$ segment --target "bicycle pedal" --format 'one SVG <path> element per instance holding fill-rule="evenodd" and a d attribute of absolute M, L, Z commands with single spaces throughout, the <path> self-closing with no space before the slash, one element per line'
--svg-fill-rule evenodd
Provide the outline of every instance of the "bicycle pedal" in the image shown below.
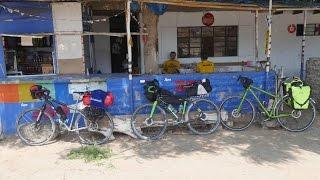
<path fill-rule="evenodd" d="M 265 119 L 261 122 L 267 122 L 271 120 L 270 118 L 266 118 L 268 119 Z"/>

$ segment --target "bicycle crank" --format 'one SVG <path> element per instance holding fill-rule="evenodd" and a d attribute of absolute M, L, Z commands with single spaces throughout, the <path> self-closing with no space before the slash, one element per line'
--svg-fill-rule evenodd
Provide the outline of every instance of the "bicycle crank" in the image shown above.
<path fill-rule="evenodd" d="M 232 116 L 235 118 L 239 118 L 241 115 L 240 111 L 239 113 L 237 109 L 234 109 L 232 112 Z"/>
<path fill-rule="evenodd" d="M 154 120 L 153 119 L 149 117 L 150 118 L 148 118 L 143 122 L 145 123 L 147 127 L 153 125 L 154 124 Z"/>

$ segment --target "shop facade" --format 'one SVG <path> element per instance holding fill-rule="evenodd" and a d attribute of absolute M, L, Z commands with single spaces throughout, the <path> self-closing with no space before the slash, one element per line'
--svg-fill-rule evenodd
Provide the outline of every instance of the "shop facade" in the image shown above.
<path fill-rule="evenodd" d="M 237 83 L 238 75 L 252 77 L 256 85 L 269 91 L 273 91 L 275 86 L 275 75 L 273 71 L 267 72 L 263 69 L 256 71 L 249 62 L 265 59 L 265 54 L 263 48 L 265 32 L 265 14 L 260 14 L 258 21 L 261 31 L 259 35 L 259 57 L 256 59 L 255 44 L 255 14 L 251 12 L 235 11 L 205 11 L 214 15 L 214 23 L 206 27 L 201 20 L 205 12 L 196 10 L 186 12 L 175 7 L 148 7 L 141 13 L 133 11 L 131 17 L 132 24 L 133 68 L 138 69 L 132 79 L 128 78 L 127 69 L 127 51 L 123 50 L 127 42 L 124 26 L 115 27 L 117 20 L 123 23 L 124 4 L 119 3 L 119 7 L 114 10 L 103 12 L 92 4 L 93 10 L 88 20 L 82 3 L 73 2 L 56 2 L 54 3 L 35 3 L 47 7 L 31 13 L 17 5 L 4 4 L 9 14 L 20 13 L 17 17 L 24 16 L 27 12 L 31 15 L 35 14 L 40 17 L 31 17 L 35 22 L 28 20 L 18 27 L 16 22 L 8 20 L 0 22 L 0 31 L 3 37 L 18 38 L 14 46 L 19 50 L 25 48 L 24 43 L 41 52 L 45 50 L 51 53 L 51 61 L 31 56 L 29 62 L 30 66 L 36 64 L 36 68 L 32 69 L 33 75 L 21 69 L 20 62 L 25 62 L 27 58 L 20 60 L 18 55 L 7 66 L 8 59 L 4 52 L 11 48 L 7 40 L 3 40 L 0 51 L 0 62 L 2 66 L 2 71 L 0 89 L 0 117 L 6 134 L 11 134 L 15 132 L 15 120 L 22 109 L 36 107 L 42 102 L 32 99 L 29 93 L 29 87 L 33 84 L 40 84 L 48 88 L 51 92 L 52 97 L 70 104 L 75 103 L 71 92 L 99 89 L 113 92 L 115 96 L 115 104 L 107 110 L 114 116 L 127 121 L 135 108 L 140 105 L 148 102 L 143 93 L 143 84 L 148 80 L 157 79 L 163 87 L 173 91 L 178 94 L 183 93 L 180 86 L 204 78 L 209 78 L 213 86 L 213 92 L 207 97 L 219 105 L 224 98 L 241 93 L 243 88 Z M 275 33 L 275 44 L 280 43 L 274 47 L 278 53 L 272 54 L 272 64 L 283 65 L 290 67 L 288 72 L 300 71 L 290 60 L 296 58 L 299 48 L 292 50 L 301 38 L 291 33 L 284 36 L 287 25 L 301 23 L 301 15 L 282 14 L 279 23 L 279 34 Z M 192 68 L 192 64 L 199 62 L 202 49 L 206 49 L 206 53 L 212 53 L 211 59 L 216 63 L 221 64 L 216 73 L 210 74 L 201 74 L 193 73 L 170 75 L 161 75 L 161 65 L 168 57 L 170 51 L 178 51 L 178 57 L 185 68 Z M 309 22 L 316 23 L 319 18 L 317 14 L 313 15 Z M 24 30 L 31 26 L 35 30 L 16 32 L 16 29 Z M 311 50 L 310 56 L 319 56 L 317 51 Z M 7 31 L 2 30 L 9 26 L 4 23 L 9 23 L 13 28 Z M 310 37 L 311 46 L 319 42 Z M 35 39 L 42 40 L 43 47 L 36 43 Z M 202 38 L 203 31 L 207 33 L 208 38 Z M 50 23 L 43 30 L 44 25 L 39 23 Z M 288 41 L 283 49 L 282 41 Z M 280 52 L 288 50 L 287 56 Z M 205 39 L 210 39 L 209 43 L 203 43 Z M 164 10 L 157 15 L 159 9 Z M 47 12 L 41 16 L 39 12 Z M 292 22 L 287 19 L 292 17 Z M 273 29 L 278 29 L 276 24 Z M 276 17 L 273 22 L 277 23 Z M 282 57 L 286 62 L 281 61 Z M 10 10 L 20 10 L 16 12 Z"/>
<path fill-rule="evenodd" d="M 209 53 L 213 55 L 210 59 L 214 62 L 219 63 L 224 63 L 248 61 L 255 63 L 256 59 L 255 48 L 255 12 L 233 11 L 206 11 L 214 15 L 214 22 L 212 26 L 208 27 L 203 24 L 202 19 L 205 13 L 203 12 L 168 12 L 159 17 L 159 64 L 168 59 L 168 52 L 175 51 L 181 54 L 182 50 L 186 50 L 187 53 L 179 58 L 182 63 L 196 63 L 200 61 L 201 48 L 205 52 L 208 39 L 212 39 L 208 43 L 214 46 L 209 46 Z M 286 75 L 290 76 L 294 75 L 299 76 L 300 70 L 302 37 L 301 26 L 303 26 L 303 13 L 294 14 L 293 11 L 285 11 L 281 14 L 273 15 L 272 28 L 272 43 L 271 66 L 283 67 Z M 320 57 L 318 49 L 320 41 L 320 14 L 314 14 L 312 10 L 307 13 L 307 31 L 305 51 L 305 59 L 316 57 Z M 258 27 L 259 31 L 258 38 L 258 61 L 266 60 L 265 46 L 266 40 L 265 36 L 268 29 L 266 17 L 268 13 L 258 13 Z M 225 67 L 221 66 L 218 70 L 226 72 L 232 70 L 232 67 Z M 227 29 L 233 28 L 238 32 L 230 34 Z M 239 71 L 241 67 L 233 67 L 234 69 Z M 194 51 L 188 54 L 188 50 Z M 186 38 L 188 42 L 183 42 Z M 289 29 L 292 25 L 293 30 Z M 187 34 L 183 31 L 189 31 Z M 190 40 L 195 42 L 190 43 Z"/>

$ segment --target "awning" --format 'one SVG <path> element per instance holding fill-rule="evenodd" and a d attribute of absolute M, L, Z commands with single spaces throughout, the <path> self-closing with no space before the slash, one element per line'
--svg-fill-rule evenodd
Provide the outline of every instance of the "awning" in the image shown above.
<path fill-rule="evenodd" d="M 48 33 L 53 32 L 52 13 L 50 3 L 28 2 L 8 2 L 4 3 L 0 3 L 0 33 L 16 34 L 27 33 Z"/>

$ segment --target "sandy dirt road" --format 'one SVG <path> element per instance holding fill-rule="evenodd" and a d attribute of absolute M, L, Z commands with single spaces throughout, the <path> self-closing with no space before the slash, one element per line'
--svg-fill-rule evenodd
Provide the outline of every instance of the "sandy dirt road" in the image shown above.
<path fill-rule="evenodd" d="M 232 132 L 221 129 L 216 133 L 205 137 L 190 135 L 167 134 L 161 141 L 153 142 L 146 142 L 133 139 L 123 135 L 117 136 L 115 141 L 105 145 L 113 150 L 114 156 L 109 160 L 99 163 L 86 163 L 82 160 L 67 160 L 66 155 L 70 150 L 81 146 L 75 138 L 67 138 L 65 134 L 59 141 L 49 145 L 38 147 L 25 146 L 16 138 L 9 138 L 0 142 L 0 180 L 23 179 L 47 180 L 100 179 L 155 179 L 166 180 L 189 179 L 253 179 L 257 180 L 284 179 L 300 179 L 316 180 L 320 179 L 320 124 L 316 123 L 311 130 L 301 133 L 290 133 L 283 130 L 270 130 L 253 127 L 243 132 Z"/>

